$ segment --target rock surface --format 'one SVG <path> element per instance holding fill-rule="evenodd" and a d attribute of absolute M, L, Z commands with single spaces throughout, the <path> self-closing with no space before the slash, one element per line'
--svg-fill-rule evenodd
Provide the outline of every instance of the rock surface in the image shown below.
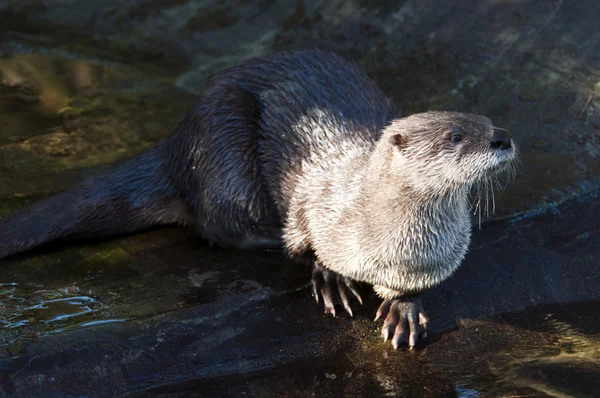
<path fill-rule="evenodd" d="M 116 396 L 136 391 L 141 396 L 173 393 L 181 396 L 256 395 L 305 395 L 502 396 L 523 394 L 592 396 L 598 389 L 599 328 L 595 319 L 600 293 L 600 189 L 600 35 L 597 28 L 600 6 L 596 1 L 385 1 L 375 5 L 367 1 L 131 0 L 92 2 L 78 0 L 0 1 L 0 216 L 106 170 L 162 140 L 190 107 L 208 75 L 257 55 L 279 50 L 316 47 L 333 50 L 358 63 L 407 114 L 434 108 L 482 113 L 512 132 L 520 148 L 522 163 L 515 182 L 496 197 L 497 212 L 475 232 L 468 258 L 455 276 L 427 295 L 425 302 L 434 334 L 429 345 L 416 353 L 394 352 L 378 340 L 378 324 L 371 322 L 378 301 L 372 297 L 353 319 L 330 319 L 310 300 L 308 270 L 286 260 L 279 252 L 235 252 L 209 248 L 186 230 L 164 229 L 94 244 L 57 245 L 2 262 L 0 269 L 0 396 Z M 529 307 L 526 311 L 498 318 L 497 314 Z"/>

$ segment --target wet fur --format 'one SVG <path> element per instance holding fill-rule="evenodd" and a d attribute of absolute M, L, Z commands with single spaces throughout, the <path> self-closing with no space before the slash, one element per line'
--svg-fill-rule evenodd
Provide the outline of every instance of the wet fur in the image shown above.
<path fill-rule="evenodd" d="M 438 284 L 452 274 L 461 263 L 469 245 L 471 232 L 468 195 L 474 185 L 486 181 L 509 168 L 514 157 L 514 148 L 505 153 L 490 149 L 493 127 L 489 119 L 481 116 L 447 112 L 428 112 L 391 121 L 382 132 L 382 136 L 372 147 L 363 146 L 344 156 L 336 156 L 324 166 L 319 162 L 309 162 L 304 169 L 300 187 L 293 198 L 285 231 L 285 240 L 291 253 L 299 253 L 308 248 L 314 250 L 317 257 L 327 268 L 347 277 L 372 284 L 380 297 L 387 299 L 420 293 Z M 447 138 L 458 131 L 464 139 L 458 144 L 452 144 Z"/>
<path fill-rule="evenodd" d="M 138 231 L 158 224 L 178 224 L 192 226 L 203 238 L 216 245 L 243 248 L 285 247 L 290 254 L 300 256 L 312 251 L 323 265 L 347 277 L 375 285 L 375 290 L 384 298 L 420 292 L 447 278 L 459 265 L 469 244 L 470 230 L 467 195 L 470 188 L 498 170 L 498 157 L 489 150 L 490 121 L 480 116 L 448 113 L 427 113 L 399 119 L 394 107 L 377 86 L 355 67 L 334 54 L 318 51 L 276 53 L 224 71 L 209 79 L 200 98 L 168 138 L 153 149 L 107 175 L 86 182 L 66 192 L 33 205 L 0 221 L 0 258 L 55 240 L 76 237 L 101 237 Z M 462 146 L 449 146 L 444 137 L 455 128 L 462 129 L 466 138 Z"/>

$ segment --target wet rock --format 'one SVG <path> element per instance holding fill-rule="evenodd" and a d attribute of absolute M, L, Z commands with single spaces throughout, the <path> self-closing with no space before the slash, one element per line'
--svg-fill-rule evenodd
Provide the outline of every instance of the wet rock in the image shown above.
<path fill-rule="evenodd" d="M 210 272 L 203 272 L 199 269 L 191 269 L 188 274 L 189 281 L 191 286 L 195 288 L 202 288 L 203 285 L 213 283 L 221 275 L 217 272 L 208 271 Z"/>
<path fill-rule="evenodd" d="M 597 100 L 599 67 L 596 2 L 483 2 L 475 9 L 470 1 L 379 2 L 315 1 L 212 1 L 107 1 L 99 2 L 45 0 L 0 4 L 0 199 L 0 215 L 61 190 L 133 156 L 164 138 L 193 104 L 208 75 L 269 51 L 314 47 L 334 50 L 359 64 L 408 114 L 431 108 L 483 113 L 514 134 L 523 163 L 515 182 L 496 198 L 498 220 L 476 228 L 468 258 L 453 278 L 426 296 L 425 305 L 432 319 L 430 343 L 416 353 L 396 352 L 378 340 L 378 324 L 370 322 L 378 301 L 372 297 L 353 319 L 329 319 L 311 301 L 308 288 L 309 268 L 290 263 L 281 253 L 241 253 L 208 248 L 187 230 L 163 230 L 92 244 L 58 245 L 14 259 L 0 267 L 0 395 L 19 396 L 96 395 L 190 393 L 200 388 L 210 395 L 305 395 L 494 396 L 561 394 L 584 396 L 597 390 L 598 330 L 584 324 L 598 311 L 598 206 L 599 170 Z M 520 319 L 483 319 L 522 307 L 574 301 L 580 304 L 527 309 Z M 83 310 L 79 295 L 103 304 L 100 309 L 52 323 L 47 321 Z M 49 308 L 55 316 L 39 316 L 25 309 L 60 298 L 62 305 Z M 550 320 L 539 314 L 556 314 Z"/>
<path fill-rule="evenodd" d="M 322 309 L 312 303 L 308 286 L 295 282 L 275 283 L 273 277 L 282 267 L 282 258 L 269 253 L 235 256 L 237 252 L 202 248 L 187 260 L 191 267 L 181 270 L 178 281 L 193 280 L 227 287 L 228 294 L 216 296 L 210 301 L 131 321 L 75 328 L 24 343 L 17 340 L 0 347 L 0 354 L 10 358 L 10 380 L 21 395 L 84 394 L 113 395 L 135 390 L 143 394 L 191 391 L 201 384 L 217 394 L 226 391 L 275 393 L 286 390 L 288 396 L 302 396 L 307 392 L 339 394 L 343 391 L 377 391 L 411 395 L 424 390 L 427 397 L 446 393 L 473 390 L 490 397 L 538 392 L 530 377 L 553 376 L 539 381 L 552 390 L 583 396 L 595 388 L 593 375 L 599 345 L 595 316 L 600 282 L 598 268 L 598 225 L 600 192 L 576 201 L 572 201 L 546 214 L 517 220 L 484 224 L 474 235 L 473 244 L 465 262 L 456 275 L 426 296 L 423 302 L 432 320 L 430 342 L 415 353 L 402 349 L 396 351 L 380 340 L 378 325 L 371 320 L 378 303 L 372 296 L 354 319 L 335 319 L 323 316 Z M 161 250 L 157 234 L 149 235 L 156 249 L 148 255 L 164 259 L 179 249 Z M 572 373 L 556 373 L 559 365 L 580 368 L 577 386 L 567 383 Z M 532 308 L 510 315 L 505 311 L 551 302 L 580 302 L 560 306 Z M 177 274 L 176 269 L 155 275 L 168 294 L 178 296 L 163 284 Z M 261 268 L 257 264 L 270 267 L 262 283 L 248 277 Z M 257 262 L 249 268 L 240 259 Z M 197 262 L 200 257 L 206 262 L 200 269 Z M 13 272 L 10 265 L 1 272 Z M 153 279 L 146 279 L 146 291 Z M 162 242 L 177 241 L 173 236 Z M 149 263 L 148 272 L 157 266 Z M 178 267 L 185 265 L 180 257 Z M 294 377 L 281 377 L 290 372 Z"/>

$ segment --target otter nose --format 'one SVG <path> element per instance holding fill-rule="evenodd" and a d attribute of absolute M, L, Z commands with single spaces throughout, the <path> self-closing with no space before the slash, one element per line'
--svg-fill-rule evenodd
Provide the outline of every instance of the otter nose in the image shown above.
<path fill-rule="evenodd" d="M 491 141 L 491 148 L 499 148 L 503 150 L 511 147 L 511 135 L 507 132 L 503 130 L 499 129 L 494 129 Z"/>

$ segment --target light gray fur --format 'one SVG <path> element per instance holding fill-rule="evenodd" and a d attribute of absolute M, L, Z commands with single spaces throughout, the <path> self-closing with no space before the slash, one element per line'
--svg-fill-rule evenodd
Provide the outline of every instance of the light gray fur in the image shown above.
<path fill-rule="evenodd" d="M 284 230 L 284 240 L 290 253 L 300 253 L 311 247 L 322 265 L 344 276 L 374 285 L 374 289 L 381 298 L 388 299 L 423 292 L 449 277 L 461 263 L 469 246 L 471 231 L 468 197 L 471 187 L 489 180 L 509 168 L 515 156 L 514 145 L 509 151 L 490 148 L 493 127 L 489 119 L 481 116 L 446 112 L 429 112 L 391 121 L 383 131 L 381 138 L 371 145 L 336 147 L 315 157 L 307 157 L 302 166 L 302 174 L 296 176 L 295 191 L 289 206 L 288 218 Z M 457 146 L 447 141 L 447 136 L 457 129 L 465 136 Z M 400 135 L 405 143 L 400 148 L 392 142 L 395 135 Z M 302 128 L 316 128 L 307 123 Z"/>

